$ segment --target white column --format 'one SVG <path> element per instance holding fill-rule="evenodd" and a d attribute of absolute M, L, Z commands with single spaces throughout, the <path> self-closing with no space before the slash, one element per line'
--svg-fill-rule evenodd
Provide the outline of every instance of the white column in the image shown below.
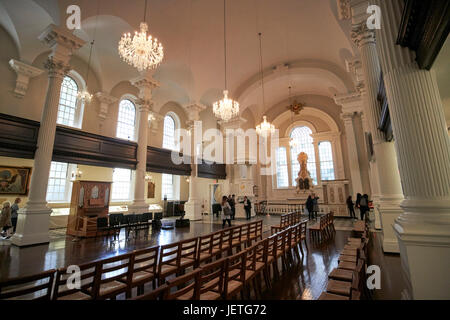
<path fill-rule="evenodd" d="M 355 130 L 353 121 L 354 113 L 348 112 L 340 115 L 344 123 L 345 129 L 348 152 L 349 160 L 350 172 L 352 189 L 351 194 L 354 196 L 357 192 L 361 193 L 363 189 L 361 176 L 361 172 L 359 162 L 359 155 L 358 150 Z"/>
<path fill-rule="evenodd" d="M 320 141 L 317 139 L 313 137 L 313 142 L 315 155 L 316 165 L 317 184 L 318 187 L 322 185 L 322 181 L 320 167 L 320 160 L 319 149 L 319 145 Z"/>
<path fill-rule="evenodd" d="M 184 107 L 188 115 L 188 123 L 191 139 L 191 174 L 189 184 L 189 198 L 184 207 L 187 219 L 195 221 L 198 220 L 202 220 L 202 200 L 199 196 L 200 192 L 199 187 L 199 182 L 197 172 L 197 164 L 195 160 L 199 156 L 197 153 L 197 144 L 202 142 L 202 130 L 198 123 L 200 119 L 200 112 L 206 109 L 206 107 L 199 103 L 191 103 Z"/>
<path fill-rule="evenodd" d="M 405 198 L 401 205 L 404 211 L 395 221 L 394 229 L 399 240 L 401 259 L 407 287 L 404 292 L 404 298 L 423 299 L 450 299 L 450 277 L 448 272 L 450 268 L 450 141 L 446 128 L 444 113 L 434 71 L 420 70 L 416 62 L 414 53 L 408 49 L 395 45 L 402 14 L 402 1 L 378 1 L 374 2 L 381 7 L 382 15 L 381 29 L 377 31 L 377 45 L 384 77 L 400 172 Z"/>
<path fill-rule="evenodd" d="M 99 130 L 101 134 L 103 133 L 103 129 L 104 123 L 108 115 L 109 104 L 110 105 L 114 103 L 118 100 L 116 97 L 112 96 L 105 92 L 98 92 L 94 95 L 98 100 L 100 103 L 98 116 L 99 118 Z"/>
<path fill-rule="evenodd" d="M 139 89 L 139 98 L 136 102 L 139 114 L 138 113 L 139 125 L 138 138 L 137 161 L 135 178 L 134 201 L 128 208 L 129 212 L 138 213 L 143 213 L 148 211 L 148 205 L 145 200 L 145 188 L 146 182 L 145 178 L 146 174 L 147 160 L 148 133 L 149 121 L 149 113 L 152 102 L 151 103 L 153 89 L 159 87 L 159 83 L 153 79 L 151 72 L 147 72 L 139 77 L 131 80 L 132 85 Z"/>
<path fill-rule="evenodd" d="M 394 148 L 394 144 L 385 140 L 384 133 L 377 128 L 380 120 L 381 109 L 377 99 L 380 82 L 381 70 L 376 47 L 375 34 L 374 30 L 369 30 L 367 26 L 367 12 L 368 1 L 363 1 L 352 8 L 353 16 L 352 38 L 360 50 L 362 67 L 365 80 L 365 88 L 363 96 L 365 100 L 364 108 L 364 112 L 366 116 L 369 131 L 372 137 L 373 144 L 374 156 L 370 161 L 371 170 L 373 173 L 372 177 L 378 180 L 374 184 L 379 187 L 375 192 L 374 196 L 376 215 L 379 213 L 383 230 L 383 248 L 384 252 L 399 253 L 398 243 L 392 228 L 394 221 L 401 213 L 400 203 L 403 199 L 403 194 L 399 172 L 397 167 L 396 154 Z"/>
<path fill-rule="evenodd" d="M 39 39 L 51 48 L 52 52 L 45 64 L 45 68 L 48 70 L 49 82 L 41 120 L 30 186 L 29 200 L 24 208 L 19 212 L 17 227 L 17 231 L 11 239 L 12 243 L 18 246 L 26 246 L 36 244 L 49 242 L 48 229 L 49 231 L 49 220 L 52 210 L 47 206 L 46 195 L 56 130 L 56 125 L 58 110 L 61 86 L 64 77 L 70 69 L 69 61 L 73 51 L 81 47 L 85 42 L 66 31 L 59 28 L 54 25 L 50 25 L 42 34 Z"/>

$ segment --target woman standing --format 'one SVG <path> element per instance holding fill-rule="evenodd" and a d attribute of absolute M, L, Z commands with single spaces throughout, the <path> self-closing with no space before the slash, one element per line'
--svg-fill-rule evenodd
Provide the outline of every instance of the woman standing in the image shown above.
<path fill-rule="evenodd" d="M 317 215 L 319 211 L 319 202 L 318 204 L 319 197 L 318 197 L 314 195 L 313 202 L 313 206 L 314 218 L 317 219 Z"/>
<path fill-rule="evenodd" d="M 244 200 L 243 205 L 244 203 L 244 209 L 246 213 L 246 219 L 249 220 L 251 219 L 251 203 L 249 199 L 248 200 L 247 196 L 244 196 Z"/>
<path fill-rule="evenodd" d="M 4 202 L 0 218 L 0 230 L 2 230 L 1 234 L 4 238 L 6 236 L 7 240 L 10 237 L 7 231 L 11 228 L 12 224 L 11 219 L 11 213 L 10 202 Z"/>
<path fill-rule="evenodd" d="M 222 215 L 223 225 L 222 227 L 224 228 L 226 224 L 227 221 L 230 228 L 231 226 L 231 216 L 232 214 L 231 207 L 226 196 L 223 196 L 221 204 L 222 210 Z"/>
<path fill-rule="evenodd" d="M 351 218 L 356 219 L 354 207 L 354 204 L 352 200 L 352 196 L 350 195 L 347 199 L 347 204 L 350 215 Z"/>
<path fill-rule="evenodd" d="M 311 217 L 313 213 L 314 203 L 312 198 L 311 195 L 309 195 L 306 202 L 306 208 L 308 212 L 308 217 L 310 221 L 311 219 Z"/>

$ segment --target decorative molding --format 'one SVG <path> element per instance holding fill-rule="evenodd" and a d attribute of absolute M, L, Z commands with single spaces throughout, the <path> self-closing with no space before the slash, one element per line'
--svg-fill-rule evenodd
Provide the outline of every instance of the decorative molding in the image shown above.
<path fill-rule="evenodd" d="M 375 43 L 375 31 L 368 28 L 367 25 L 366 21 L 365 21 L 358 24 L 354 24 L 352 25 L 351 38 L 354 43 L 360 48 L 364 45 L 368 43 Z"/>
<path fill-rule="evenodd" d="M 352 113 L 356 112 L 361 113 L 363 112 L 363 101 L 362 96 L 360 92 L 351 92 L 351 93 L 336 95 L 334 98 L 335 103 L 338 105 L 342 106 L 342 113 Z"/>
<path fill-rule="evenodd" d="M 118 98 L 112 96 L 105 92 L 97 92 L 96 94 L 95 92 L 95 96 L 99 101 L 100 103 L 98 116 L 103 122 L 107 117 L 108 113 L 109 105 L 114 103 L 118 101 Z"/>
<path fill-rule="evenodd" d="M 45 71 L 43 70 L 14 59 L 11 59 L 9 62 L 10 67 L 16 72 L 17 76 L 16 82 L 16 86 L 14 91 L 14 95 L 18 98 L 23 98 L 25 95 L 28 88 L 29 81 L 30 79 L 40 75 Z"/>
<path fill-rule="evenodd" d="M 187 111 L 188 117 L 188 124 L 194 121 L 196 121 L 200 120 L 200 113 L 207 108 L 206 106 L 200 103 L 196 102 L 191 102 L 185 106 L 184 105 L 184 109 Z"/>
<path fill-rule="evenodd" d="M 339 20 L 349 20 L 351 17 L 351 13 L 350 0 L 337 0 L 337 4 L 338 14 Z"/>

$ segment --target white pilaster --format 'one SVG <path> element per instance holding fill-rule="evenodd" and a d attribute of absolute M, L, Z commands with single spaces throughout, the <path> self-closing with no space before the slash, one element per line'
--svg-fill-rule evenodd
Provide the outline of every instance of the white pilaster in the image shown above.
<path fill-rule="evenodd" d="M 64 77 L 70 69 L 69 62 L 72 53 L 83 45 L 84 41 L 76 37 L 67 31 L 59 28 L 54 25 L 50 25 L 39 38 L 53 50 L 45 64 L 45 67 L 48 71 L 49 81 L 46 98 L 41 119 L 36 151 L 35 155 L 32 175 L 30 185 L 29 200 L 26 205 L 19 213 L 17 227 L 17 231 L 11 239 L 12 243 L 18 246 L 26 246 L 36 244 L 49 242 L 48 229 L 49 231 L 49 220 L 52 210 L 47 207 L 46 195 L 56 130 L 56 125 L 61 86 Z"/>
<path fill-rule="evenodd" d="M 16 82 L 16 86 L 14 90 L 14 93 L 17 98 L 23 98 L 25 95 L 28 88 L 29 81 L 30 79 L 40 75 L 45 71 L 20 61 L 13 59 L 12 58 L 9 62 L 10 67 L 16 72 L 17 76 Z"/>
<path fill-rule="evenodd" d="M 139 125 L 138 138 L 137 161 L 135 179 L 134 201 L 128 208 L 130 212 L 139 213 L 143 213 L 148 211 L 148 205 L 145 200 L 145 188 L 146 182 L 145 178 L 146 174 L 148 137 L 148 126 L 149 113 L 152 103 L 151 101 L 152 97 L 152 89 L 159 87 L 159 83 L 153 78 L 151 73 L 147 72 L 136 78 L 131 81 L 132 85 L 139 89 L 139 98 L 136 102 L 138 106 L 139 115 L 138 113 Z"/>
<path fill-rule="evenodd" d="M 450 267 L 450 140 L 446 131 L 445 118 L 434 71 L 420 70 L 415 60 L 414 52 L 395 44 L 402 13 L 402 1 L 382 1 L 376 0 L 375 3 L 380 6 L 383 15 L 381 29 L 377 31 L 377 45 L 384 77 L 400 172 L 405 198 L 401 205 L 404 212 L 395 220 L 394 228 L 399 241 L 402 265 L 407 285 L 404 298 L 421 299 L 450 299 L 450 277 L 448 273 Z"/>
<path fill-rule="evenodd" d="M 191 176 L 189 180 L 189 197 L 188 201 L 184 206 L 187 219 L 195 221 L 198 220 L 202 220 L 202 201 L 199 197 L 199 183 L 197 173 L 197 162 L 194 160 L 202 155 L 197 154 L 197 143 L 201 142 L 201 138 L 198 142 L 198 134 L 202 135 L 201 128 L 198 124 L 201 112 L 207 107 L 199 103 L 194 102 L 185 106 L 188 116 L 188 123 L 191 139 Z"/>

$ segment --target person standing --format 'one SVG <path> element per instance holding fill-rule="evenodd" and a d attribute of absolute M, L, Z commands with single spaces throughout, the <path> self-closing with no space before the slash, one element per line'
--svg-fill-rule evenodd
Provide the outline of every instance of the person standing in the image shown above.
<path fill-rule="evenodd" d="M 235 196 L 234 194 L 230 197 L 229 202 L 231 209 L 232 212 L 231 217 L 232 220 L 235 220 L 235 204 L 236 204 L 235 200 Z"/>
<path fill-rule="evenodd" d="M 319 202 L 318 204 L 319 197 L 318 197 L 314 195 L 313 202 L 313 208 L 314 218 L 317 219 L 317 215 L 319 211 Z"/>
<path fill-rule="evenodd" d="M 251 201 L 246 197 L 248 196 L 244 196 L 244 202 L 243 200 L 244 208 L 244 209 L 246 213 L 246 219 L 249 220 L 251 219 Z"/>
<path fill-rule="evenodd" d="M 313 199 L 311 195 L 309 195 L 306 202 L 306 208 L 308 212 L 308 218 L 310 221 L 313 214 L 314 204 L 314 203 Z"/>
<path fill-rule="evenodd" d="M 369 210 L 368 201 L 368 196 L 369 195 L 365 194 L 361 197 L 360 206 L 360 212 L 361 220 L 363 220 L 364 222 L 366 212 Z"/>
<path fill-rule="evenodd" d="M 13 233 L 17 232 L 16 231 L 17 222 L 18 218 L 19 205 L 21 201 L 21 199 L 20 198 L 16 198 L 14 203 L 11 207 L 11 220 L 13 229 Z"/>
<path fill-rule="evenodd" d="M 226 196 L 223 196 L 221 204 L 222 210 L 222 217 L 223 223 L 222 227 L 225 228 L 226 223 L 228 222 L 229 227 L 231 227 L 231 213 L 232 215 L 231 207 Z"/>
<path fill-rule="evenodd" d="M 350 195 L 347 199 L 347 204 L 350 215 L 350 216 L 352 219 L 356 219 L 354 207 L 354 204 L 352 200 L 352 196 Z"/>
<path fill-rule="evenodd" d="M 8 234 L 8 230 L 12 227 L 11 216 L 11 207 L 10 202 L 5 202 L 2 209 L 0 219 L 0 224 L 1 236 L 6 238 L 7 239 L 11 236 Z"/>

